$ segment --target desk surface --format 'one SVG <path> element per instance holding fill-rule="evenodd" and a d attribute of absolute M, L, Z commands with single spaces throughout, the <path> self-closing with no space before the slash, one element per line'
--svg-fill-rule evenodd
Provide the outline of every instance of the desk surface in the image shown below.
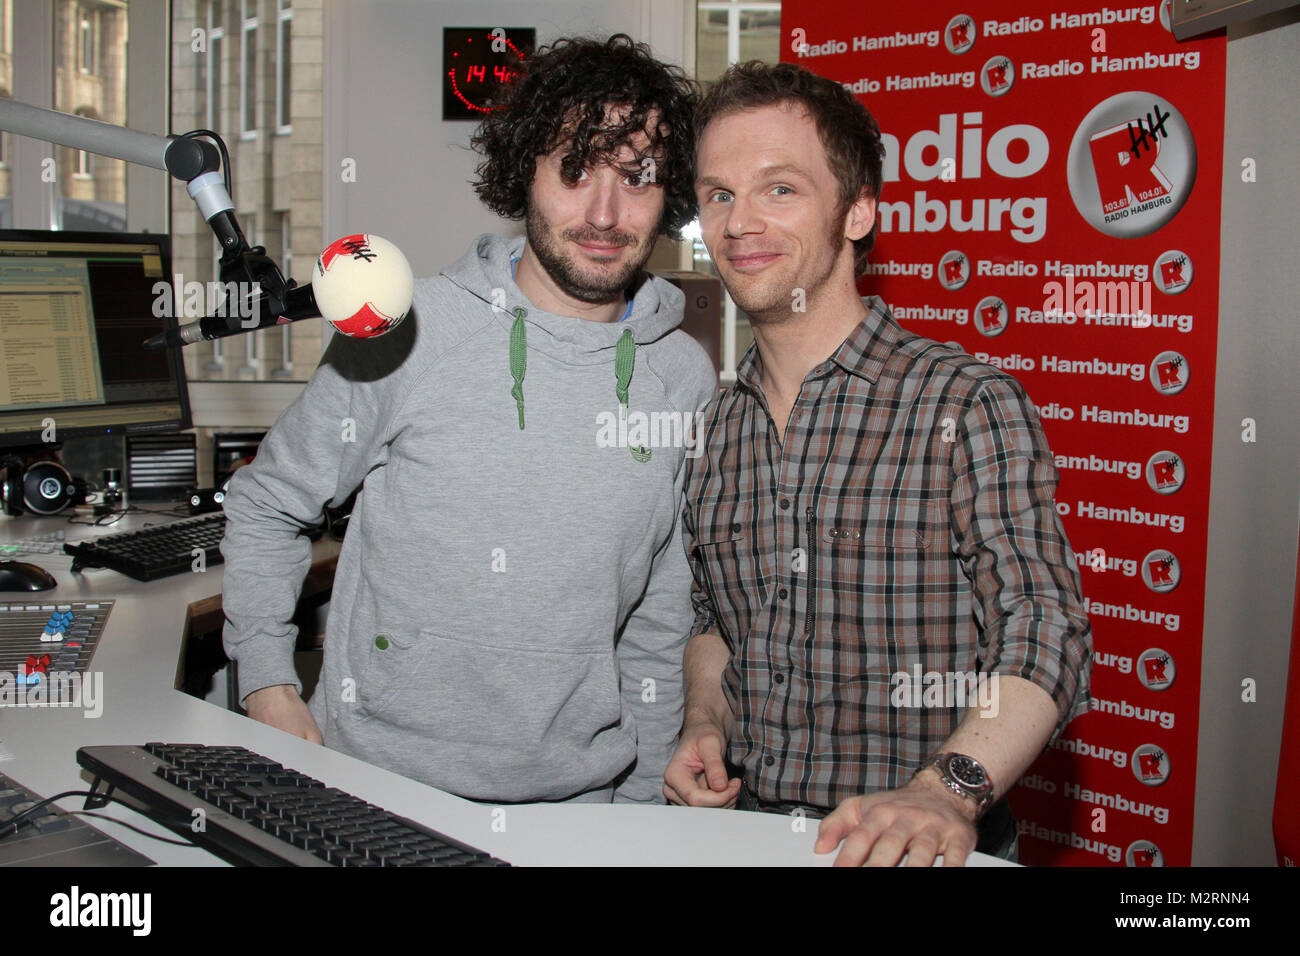
<path fill-rule="evenodd" d="M 92 663 L 92 673 L 102 675 L 103 705 L 99 718 L 73 708 L 7 708 L 0 710 L 0 749 L 14 756 L 0 760 L 0 770 L 43 796 L 90 785 L 74 758 L 78 746 L 155 742 L 241 745 L 517 865 L 830 865 L 835 854 L 814 855 L 816 821 L 797 833 L 790 818 L 781 815 L 662 806 L 594 805 L 533 805 L 498 808 L 467 801 L 279 731 L 174 689 L 189 607 L 221 593 L 222 565 L 143 584 L 109 570 L 89 570 L 73 576 L 69 555 L 47 554 L 15 557 L 39 565 L 55 575 L 59 586 L 47 592 L 0 592 L 0 601 L 48 604 L 112 599 L 116 601 Z M 66 523 L 66 518 L 0 520 L 0 542 L 65 530 L 70 541 L 173 520 L 159 515 L 133 514 L 104 529 Z M 114 837 L 163 865 L 225 865 L 204 850 L 163 844 L 101 820 L 89 821 Z M 163 836 L 170 833 L 125 807 L 112 805 L 100 811 Z M 326 538 L 314 546 L 318 559 L 338 552 L 338 544 Z M 967 865 L 1011 865 L 981 854 L 972 854 Z"/>

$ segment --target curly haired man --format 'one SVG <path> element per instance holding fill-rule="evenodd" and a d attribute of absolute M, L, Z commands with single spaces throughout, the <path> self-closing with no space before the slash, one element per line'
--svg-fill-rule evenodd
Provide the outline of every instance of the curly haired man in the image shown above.
<path fill-rule="evenodd" d="M 489 209 L 526 224 L 526 237 L 479 236 L 459 262 L 416 284 L 412 315 L 382 339 L 360 342 L 336 337 L 301 398 L 276 422 L 252 464 L 236 474 L 226 500 L 225 641 L 249 716 L 466 798 L 500 802 L 556 800 L 662 802 L 662 780 L 682 718 L 681 657 L 692 622 L 691 577 L 680 538 L 680 506 L 692 416 L 717 390 L 713 369 L 703 349 L 681 330 L 683 295 L 643 270 L 658 234 L 674 234 L 694 216 L 692 112 L 695 90 L 679 71 L 655 61 L 646 47 L 618 34 L 606 41 L 562 39 L 533 57 L 473 139 L 483 157 L 475 188 Z M 292 663 L 294 601 L 310 559 L 302 529 L 361 487 L 338 561 L 320 683 L 307 705 Z"/>

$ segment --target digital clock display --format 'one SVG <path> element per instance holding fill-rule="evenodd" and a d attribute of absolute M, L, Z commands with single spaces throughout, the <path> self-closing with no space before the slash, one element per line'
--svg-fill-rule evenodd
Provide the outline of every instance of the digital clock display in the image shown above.
<path fill-rule="evenodd" d="M 490 27 L 452 28 L 444 28 L 443 53 L 444 72 L 443 91 L 443 120 L 480 120 L 491 109 L 501 87 L 510 82 L 518 75 L 522 61 L 535 47 L 535 28 Z"/>

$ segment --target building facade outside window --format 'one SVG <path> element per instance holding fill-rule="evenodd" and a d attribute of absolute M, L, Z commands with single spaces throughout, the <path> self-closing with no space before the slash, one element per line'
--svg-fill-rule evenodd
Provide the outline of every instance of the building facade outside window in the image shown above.
<path fill-rule="evenodd" d="M 230 152 L 233 197 L 238 218 L 251 245 L 261 243 L 286 276 L 306 285 L 316 255 L 324 245 L 321 229 L 322 189 L 322 0 L 172 0 L 171 129 L 177 132 L 206 128 L 221 134 Z M 316 366 L 323 347 L 323 322 L 304 321 L 279 328 L 192 345 L 185 350 L 186 370 L 192 381 L 306 381 Z M 219 248 L 182 183 L 173 183 L 171 224 L 174 268 L 186 281 L 217 282 Z"/>

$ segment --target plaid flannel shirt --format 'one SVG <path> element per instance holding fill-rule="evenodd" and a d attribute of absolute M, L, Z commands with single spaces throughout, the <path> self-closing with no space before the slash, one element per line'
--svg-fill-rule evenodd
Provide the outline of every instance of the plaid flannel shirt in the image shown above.
<path fill-rule="evenodd" d="M 702 455 L 689 460 L 683 534 L 694 575 L 695 633 L 718 632 L 733 652 L 722 683 L 736 719 L 728 753 L 759 800 L 831 808 L 850 796 L 901 787 L 956 729 L 976 673 L 1017 675 L 1047 690 L 1059 709 L 1056 733 L 1087 708 L 1092 649 L 1075 560 L 1055 512 L 1053 496 L 1058 476 L 1034 406 L 1016 380 L 957 349 L 903 331 L 877 298 L 866 300 L 870 313 L 833 355 L 806 376 L 781 443 L 761 389 L 761 359 L 752 347 L 737 369 L 737 383 L 707 406 L 701 421 Z M 949 689 L 943 707 L 921 691 L 933 674 Z"/>

